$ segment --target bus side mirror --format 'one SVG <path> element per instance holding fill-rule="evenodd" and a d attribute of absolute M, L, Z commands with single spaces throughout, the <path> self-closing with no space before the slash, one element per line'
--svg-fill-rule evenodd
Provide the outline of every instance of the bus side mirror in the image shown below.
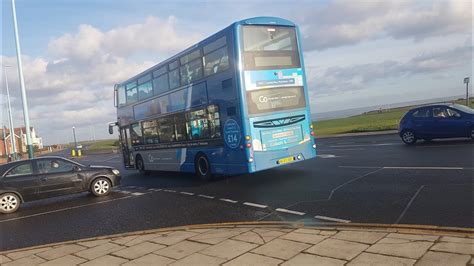
<path fill-rule="evenodd" d="M 109 124 L 109 129 L 108 127 L 109 134 L 113 134 L 113 125 Z"/>

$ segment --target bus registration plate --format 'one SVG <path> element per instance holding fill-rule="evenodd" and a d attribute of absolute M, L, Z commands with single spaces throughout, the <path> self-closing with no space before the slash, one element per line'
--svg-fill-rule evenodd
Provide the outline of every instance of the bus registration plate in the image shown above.
<path fill-rule="evenodd" d="M 284 158 L 278 160 L 277 163 L 278 164 L 284 164 L 289 163 L 295 160 L 296 159 L 292 156 Z"/>

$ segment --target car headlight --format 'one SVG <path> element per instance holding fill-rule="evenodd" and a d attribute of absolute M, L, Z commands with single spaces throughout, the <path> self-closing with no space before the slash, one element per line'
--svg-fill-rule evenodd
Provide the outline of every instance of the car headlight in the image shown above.
<path fill-rule="evenodd" d="M 120 174 L 119 170 L 115 169 L 112 169 L 113 174 L 118 175 L 116 176 L 120 175 Z"/>

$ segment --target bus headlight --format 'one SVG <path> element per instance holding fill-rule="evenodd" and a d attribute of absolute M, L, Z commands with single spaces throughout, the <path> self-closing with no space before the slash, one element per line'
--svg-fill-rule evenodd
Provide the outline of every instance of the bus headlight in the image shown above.
<path fill-rule="evenodd" d="M 116 169 L 112 169 L 112 172 L 113 174 L 118 176 L 119 174 L 120 176 L 120 171 Z"/>
<path fill-rule="evenodd" d="M 302 155 L 300 153 L 298 156 L 297 154 L 297 159 L 300 160 L 302 159 Z"/>
<path fill-rule="evenodd" d="M 250 163 L 252 163 L 254 161 L 253 158 L 249 158 L 248 161 Z"/>
<path fill-rule="evenodd" d="M 316 144 L 313 144 L 312 146 L 315 150 L 316 148 Z"/>

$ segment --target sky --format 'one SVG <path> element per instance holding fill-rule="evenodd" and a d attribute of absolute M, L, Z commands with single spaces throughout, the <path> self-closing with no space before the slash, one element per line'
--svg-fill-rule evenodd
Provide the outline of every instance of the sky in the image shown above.
<path fill-rule="evenodd" d="M 17 0 L 16 5 L 24 73 L 31 123 L 46 144 L 72 142 L 72 126 L 74 126 L 79 140 L 108 138 L 107 122 L 116 121 L 116 111 L 113 105 L 113 85 L 137 74 L 231 24 L 235 21 L 256 16 L 276 16 L 291 20 L 301 27 L 302 43 L 312 113 L 335 111 L 354 108 L 461 95 L 465 93 L 464 77 L 472 76 L 473 48 L 473 2 L 464 0 L 398 1 L 355 0 L 349 1 L 283 0 L 263 1 L 242 0 L 238 1 L 215 0 L 201 1 L 177 0 L 171 1 L 139 0 Z M 15 126 L 23 125 L 23 119 L 10 0 L 1 0 L 1 32 L 0 57 L 1 65 L 11 65 L 7 70 Z M 5 82 L 2 70 L 2 123 L 7 123 L 4 92 Z"/>

